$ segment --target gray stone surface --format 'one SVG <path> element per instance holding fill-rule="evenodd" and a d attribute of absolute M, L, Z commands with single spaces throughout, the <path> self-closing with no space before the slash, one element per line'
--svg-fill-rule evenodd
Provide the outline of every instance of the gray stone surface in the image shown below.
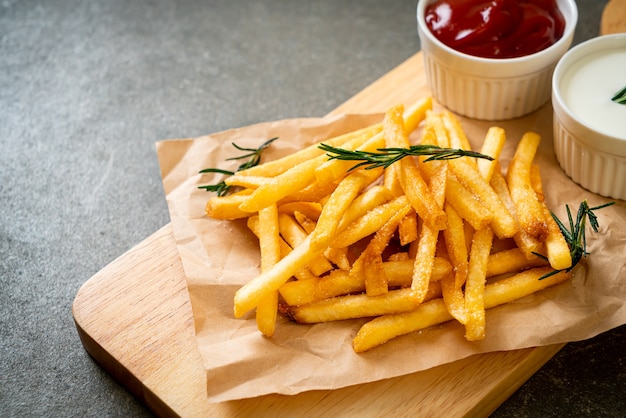
<path fill-rule="evenodd" d="M 154 144 L 159 139 L 195 136 L 263 121 L 302 116 L 322 116 L 419 50 L 415 27 L 415 1 L 296 1 L 262 0 L 253 2 L 140 0 L 136 1 L 2 0 L 0 8 L 0 416 L 150 416 L 148 411 L 105 373 L 83 350 L 71 317 L 71 304 L 80 286 L 95 273 L 169 221 L 161 184 Z M 493 416 L 617 416 L 625 414 L 624 327 L 588 341 L 572 343 L 499 408 Z M 579 0 L 580 19 L 575 43 L 598 34 L 600 13 L 606 1 Z"/>

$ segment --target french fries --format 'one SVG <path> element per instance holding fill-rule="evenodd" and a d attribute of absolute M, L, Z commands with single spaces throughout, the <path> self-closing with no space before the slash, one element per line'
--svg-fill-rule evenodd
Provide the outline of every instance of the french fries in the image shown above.
<path fill-rule="evenodd" d="M 551 271 L 567 269 L 573 264 L 567 244 L 545 205 L 541 174 L 533 159 L 541 139 L 531 131 L 523 136 L 504 174 L 500 160 L 507 134 L 499 127 L 491 127 L 485 137 L 480 153 L 492 159 L 465 157 L 427 161 L 427 156 L 402 158 L 387 167 L 352 167 L 359 162 L 331 158 L 314 145 L 291 155 L 238 172 L 224 182 L 242 189 L 230 195 L 211 198 L 205 207 L 208 216 L 225 221 L 247 218 L 247 225 L 259 239 L 261 258 L 260 274 L 238 289 L 234 297 L 234 316 L 239 318 L 254 310 L 260 333 L 272 337 L 278 312 L 302 324 L 362 318 L 367 318 L 352 342 L 355 352 L 364 352 L 397 337 L 454 319 L 464 326 L 467 341 L 481 340 L 490 332 L 485 311 L 567 280 L 571 273 L 560 272 L 538 280 Z M 420 144 L 471 151 L 471 145 L 459 121 L 451 112 L 433 113 L 431 98 L 425 98 L 406 110 L 400 105 L 388 109 L 381 123 L 323 141 L 332 146 L 362 152 L 374 152 L 381 148 L 409 149 L 409 134 L 416 133 Z"/>

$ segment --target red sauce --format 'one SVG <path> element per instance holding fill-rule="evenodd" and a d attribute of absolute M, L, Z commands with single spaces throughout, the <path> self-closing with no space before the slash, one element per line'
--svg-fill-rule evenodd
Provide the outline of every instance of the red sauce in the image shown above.
<path fill-rule="evenodd" d="M 440 0 L 426 7 L 425 21 L 432 33 L 443 43 L 456 50 L 470 55 L 488 58 L 508 58 L 524 56 L 543 50 L 558 41 L 564 32 L 565 21 L 554 0 L 491 0 Z"/>

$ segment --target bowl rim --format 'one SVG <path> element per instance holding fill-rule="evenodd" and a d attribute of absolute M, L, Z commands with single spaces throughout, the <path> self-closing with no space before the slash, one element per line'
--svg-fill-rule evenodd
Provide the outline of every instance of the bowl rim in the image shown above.
<path fill-rule="evenodd" d="M 529 55 L 511 58 L 489 58 L 472 55 L 461 52 L 445 44 L 436 37 L 430 30 L 426 24 L 425 19 L 425 10 L 426 6 L 436 2 L 438 0 L 418 0 L 416 15 L 417 19 L 418 32 L 422 33 L 429 39 L 427 40 L 448 54 L 458 58 L 470 60 L 487 65 L 496 65 L 501 66 L 506 65 L 527 63 L 529 61 L 539 60 L 543 58 L 548 59 L 551 54 L 558 53 L 561 48 L 568 48 L 574 34 L 578 19 L 578 10 L 575 0 L 556 0 L 557 4 L 563 14 L 565 21 L 565 26 L 563 34 L 555 43 L 544 49 Z M 562 8 L 567 6 L 569 14 Z M 424 49 L 423 43 L 420 48 Z"/>
<path fill-rule="evenodd" d="M 581 133 L 581 135 L 576 134 L 577 138 L 588 146 L 616 156 L 626 156 L 626 139 L 595 128 L 577 117 L 565 100 L 561 90 L 560 81 L 570 67 L 586 54 L 615 49 L 626 45 L 626 33 L 618 33 L 598 36 L 583 42 L 570 49 L 559 61 L 556 66 L 552 78 L 552 104 L 555 118 L 559 118 L 561 124 L 570 130 L 574 130 Z"/>

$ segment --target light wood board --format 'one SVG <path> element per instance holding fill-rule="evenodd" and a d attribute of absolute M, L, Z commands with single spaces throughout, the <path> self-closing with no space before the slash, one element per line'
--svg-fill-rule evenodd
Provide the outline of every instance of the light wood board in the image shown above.
<path fill-rule="evenodd" d="M 477 417 L 489 415 L 548 360 L 562 348 L 562 344 L 514 351 L 483 354 L 414 374 L 332 391 L 312 391 L 293 396 L 273 395 L 214 404 L 207 402 L 205 373 L 202 360 L 196 346 L 192 313 L 183 270 L 171 228 L 168 224 L 114 261 L 87 281 L 78 292 L 73 304 L 73 314 L 80 338 L 87 352 L 108 372 L 159 416 L 263 417 L 374 416 L 466 416 Z M 331 113 L 364 113 L 381 112 L 390 106 L 400 103 L 409 104 L 428 91 L 425 83 L 421 53 L 417 53 Z"/>

